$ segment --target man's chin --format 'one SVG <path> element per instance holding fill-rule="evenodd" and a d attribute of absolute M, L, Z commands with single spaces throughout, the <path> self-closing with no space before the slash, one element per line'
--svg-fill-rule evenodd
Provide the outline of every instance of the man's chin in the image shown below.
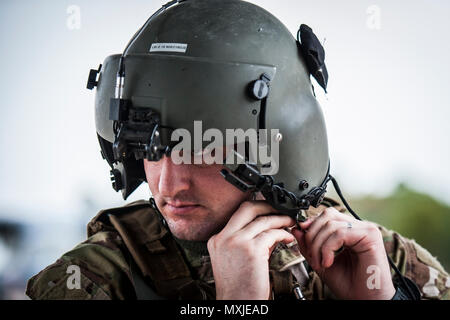
<path fill-rule="evenodd" d="M 192 241 L 208 241 L 212 234 L 204 235 L 198 233 L 192 234 L 194 233 L 187 233 L 183 231 L 181 232 L 176 232 L 172 231 L 173 236 L 181 240 Z"/>
<path fill-rule="evenodd" d="M 221 230 L 217 226 L 205 225 L 193 225 L 186 222 L 184 223 L 180 221 L 176 222 L 172 221 L 167 221 L 172 234 L 177 238 L 182 240 L 193 241 L 205 241 L 209 240 L 209 238 Z"/>

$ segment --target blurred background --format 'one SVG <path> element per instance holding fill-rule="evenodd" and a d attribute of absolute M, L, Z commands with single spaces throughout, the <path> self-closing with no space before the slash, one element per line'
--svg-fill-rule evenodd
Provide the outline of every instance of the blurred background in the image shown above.
<path fill-rule="evenodd" d="M 377 222 L 417 241 L 439 259 L 446 269 L 450 271 L 450 152 L 449 148 L 450 88 L 450 41 L 447 33 L 450 28 L 450 2 L 444 0 L 350 1 L 252 0 L 279 18 L 295 36 L 300 23 L 308 24 L 324 44 L 330 77 L 327 96 L 315 86 L 327 123 L 332 171 L 353 208 L 363 218 Z M 94 125 L 94 92 L 85 89 L 89 69 L 96 69 L 108 55 L 122 52 L 128 41 L 152 13 L 167 1 L 143 0 L 114 1 L 110 0 L 1 0 L 0 5 L 0 85 L 1 91 L 0 144 L 0 299 L 27 299 L 23 292 L 28 279 L 86 238 L 86 224 L 100 209 L 125 204 L 120 195 L 111 189 L 108 164 L 101 158 Z M 127 201 L 149 198 L 149 190 L 145 183 Z M 330 183 L 329 194 L 334 194 Z"/>

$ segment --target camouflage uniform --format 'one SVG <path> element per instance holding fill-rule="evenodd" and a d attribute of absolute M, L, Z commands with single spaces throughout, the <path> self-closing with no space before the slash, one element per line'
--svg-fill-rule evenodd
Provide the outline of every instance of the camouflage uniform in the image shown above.
<path fill-rule="evenodd" d="M 160 296 L 171 299 L 215 299 L 214 280 L 210 261 L 205 243 L 188 242 L 175 239 L 161 221 L 148 201 L 141 200 L 121 207 L 101 211 L 88 225 L 88 239 L 73 249 L 29 280 L 26 294 L 33 299 L 137 299 L 143 283 L 145 288 L 149 287 Z M 437 260 L 432 255 L 413 240 L 407 239 L 379 225 L 387 252 L 401 272 L 417 284 L 424 299 L 450 299 L 450 277 Z M 297 243 L 290 245 L 278 245 L 272 254 L 269 263 L 273 298 L 294 298 L 292 291 L 295 284 L 299 284 L 306 299 L 331 299 L 335 298 L 318 276 L 308 265 L 300 253 Z M 70 264 L 80 267 L 81 285 L 80 289 L 68 289 L 67 282 L 71 275 L 67 271 Z M 342 212 L 346 211 L 338 203 L 326 197 L 322 204 L 317 208 L 312 207 L 304 213 L 307 217 L 317 215 L 326 207 L 332 206 Z"/>

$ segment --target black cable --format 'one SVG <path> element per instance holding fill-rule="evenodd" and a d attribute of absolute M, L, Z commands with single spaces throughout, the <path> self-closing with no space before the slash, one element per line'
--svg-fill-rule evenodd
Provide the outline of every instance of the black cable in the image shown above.
<path fill-rule="evenodd" d="M 407 283 L 402 273 L 401 273 L 387 253 L 387 256 L 389 263 L 391 267 L 395 272 L 404 286 L 407 290 L 411 299 L 415 300 L 415 296 L 410 287 Z M 329 175 L 329 176 L 338 195 L 347 209 L 352 215 L 354 217 L 358 220 L 362 221 L 362 220 L 351 208 L 345 199 L 341 191 L 337 182 L 333 176 Z"/>

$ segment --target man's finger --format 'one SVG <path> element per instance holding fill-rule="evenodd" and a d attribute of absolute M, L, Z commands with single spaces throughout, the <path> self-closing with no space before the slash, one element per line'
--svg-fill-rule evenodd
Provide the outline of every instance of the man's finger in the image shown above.
<path fill-rule="evenodd" d="M 277 212 L 276 210 L 265 201 L 257 200 L 252 201 L 244 201 L 239 207 L 236 211 L 231 217 L 223 231 L 227 233 L 234 233 L 242 229 L 255 219 L 257 217 L 261 215 L 266 215 Z"/>
<path fill-rule="evenodd" d="M 271 229 L 262 232 L 254 238 L 255 243 L 256 247 L 265 248 L 269 249 L 274 247 L 275 244 L 279 242 L 289 243 L 295 240 L 295 237 L 289 232 L 285 230 L 281 229 Z"/>
<path fill-rule="evenodd" d="M 295 220 L 289 216 L 279 215 L 262 215 L 257 217 L 251 222 L 246 226 L 238 232 L 241 233 L 244 238 L 251 239 L 255 237 L 262 232 L 266 230 L 273 229 L 280 229 L 293 226 L 295 224 Z"/>
<path fill-rule="evenodd" d="M 322 257 L 320 263 L 320 267 L 328 268 L 333 264 L 335 257 L 335 252 L 341 248 L 341 247 L 345 247 L 350 250 L 363 239 L 367 236 L 367 232 L 366 228 L 357 227 L 355 228 L 341 228 L 332 233 L 322 244 L 320 248 L 320 252 Z"/>
<path fill-rule="evenodd" d="M 328 220 L 317 233 L 312 241 L 308 245 L 308 252 L 312 257 L 312 262 L 311 260 L 312 265 L 317 266 L 321 265 L 322 259 L 322 253 L 321 249 L 325 241 L 333 234 L 340 229 L 344 229 L 348 228 L 348 222 L 342 221 L 332 220 Z M 353 227 L 357 227 L 357 225 L 353 223 Z M 339 248 L 335 249 L 338 250 Z"/>
<path fill-rule="evenodd" d="M 313 219 L 308 228 L 305 237 L 306 242 L 309 249 L 313 241 L 319 231 L 328 221 L 332 220 L 352 222 L 356 220 L 355 219 L 346 215 L 341 213 L 333 208 L 326 208 L 318 217 Z"/>

